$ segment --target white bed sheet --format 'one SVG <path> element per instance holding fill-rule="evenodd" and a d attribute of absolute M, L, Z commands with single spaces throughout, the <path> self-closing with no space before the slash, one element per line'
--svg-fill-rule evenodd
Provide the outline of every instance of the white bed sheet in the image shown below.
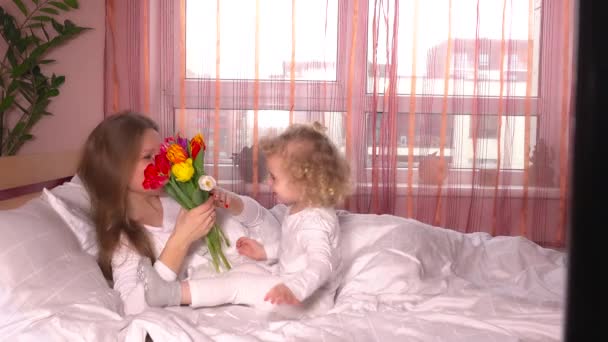
<path fill-rule="evenodd" d="M 492 237 L 484 233 L 464 234 L 389 215 L 383 216 L 342 213 L 340 217 L 343 241 L 342 285 L 338 293 L 335 308 L 325 315 L 296 321 L 282 320 L 247 307 L 230 305 L 195 310 L 185 307 L 166 309 L 150 309 L 138 315 L 122 317 L 114 312 L 94 306 L 65 306 L 19 328 L 20 334 L 11 334 L 11 340 L 128 341 L 143 341 L 147 332 L 154 341 L 470 341 L 561 341 L 566 277 L 565 253 L 543 248 L 522 237 Z"/>

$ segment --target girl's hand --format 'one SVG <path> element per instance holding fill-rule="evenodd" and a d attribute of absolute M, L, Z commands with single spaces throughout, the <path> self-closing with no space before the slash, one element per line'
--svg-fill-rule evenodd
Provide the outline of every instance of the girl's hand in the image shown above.
<path fill-rule="evenodd" d="M 247 237 L 242 237 L 237 240 L 236 244 L 236 248 L 239 254 L 250 258 L 259 261 L 266 260 L 267 256 L 263 246 L 257 241 Z"/>
<path fill-rule="evenodd" d="M 269 301 L 273 304 L 283 304 L 296 305 L 301 303 L 295 296 L 291 290 L 285 285 L 282 283 L 273 287 L 266 295 L 264 299 L 265 301 Z"/>
<path fill-rule="evenodd" d="M 242 201 L 238 195 L 234 193 L 219 187 L 215 187 L 211 192 L 214 200 L 214 206 L 227 209 L 231 214 L 235 215 L 239 215 L 243 209 L 243 205 Z"/>
<path fill-rule="evenodd" d="M 215 222 L 216 216 L 212 198 L 209 198 L 206 202 L 190 210 L 181 209 L 178 215 L 174 231 L 171 236 L 187 246 L 207 235 L 212 228 Z"/>

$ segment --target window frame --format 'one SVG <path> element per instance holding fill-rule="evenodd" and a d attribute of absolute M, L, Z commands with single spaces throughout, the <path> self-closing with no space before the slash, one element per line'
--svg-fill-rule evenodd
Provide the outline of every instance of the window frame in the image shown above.
<path fill-rule="evenodd" d="M 347 103 L 349 96 L 354 101 L 362 101 L 362 120 L 373 110 L 383 111 L 383 101 L 379 101 L 374 109 L 373 94 L 367 92 L 367 76 L 362 83 L 352 82 L 351 95 L 347 95 L 349 71 L 348 66 L 344 61 L 351 59 L 350 53 L 355 23 L 357 27 L 355 41 L 365 46 L 354 49 L 355 53 L 353 57 L 355 74 L 363 73 L 367 75 L 368 16 L 368 10 L 371 0 L 359 0 L 359 8 L 354 8 L 356 1 L 337 0 L 338 4 L 336 77 L 336 81 L 305 81 L 299 80 L 294 82 L 295 94 L 293 107 L 289 109 L 289 98 L 282 107 L 270 96 L 265 96 L 275 90 L 277 82 L 283 83 L 288 94 L 291 84 L 290 80 L 266 82 L 262 80 L 235 80 L 195 79 L 189 78 L 185 80 L 185 108 L 213 110 L 217 107 L 221 110 L 237 109 L 233 107 L 234 89 L 252 87 L 257 82 L 260 96 L 257 105 L 257 110 L 288 110 L 301 111 L 312 110 L 308 105 L 313 94 L 324 88 L 327 93 L 336 94 L 334 98 L 319 98 L 314 111 L 347 112 Z M 543 95 L 547 86 L 542 79 L 549 79 L 548 74 L 560 75 L 559 62 L 543 64 L 543 51 L 549 50 L 548 40 L 542 38 L 547 25 L 551 23 L 548 18 L 554 21 L 553 25 L 560 22 L 560 17 L 548 15 L 551 6 L 561 6 L 562 0 L 550 5 L 547 0 L 541 4 L 540 23 L 540 38 L 538 56 L 539 69 L 537 95 L 531 98 L 521 97 L 509 97 L 510 105 L 517 107 L 508 115 L 524 115 L 528 100 L 530 115 L 538 118 L 536 140 L 544 137 L 548 144 L 559 150 L 559 138 L 553 133 L 543 134 L 539 128 L 543 114 L 540 107 L 542 101 L 548 101 Z M 422 95 L 400 94 L 396 96 L 397 113 L 409 113 L 412 96 L 416 98 L 416 112 L 442 113 L 442 95 Z M 185 61 L 180 61 L 180 50 L 176 48 L 173 55 L 174 71 L 173 87 L 176 91 L 172 95 L 175 112 L 179 110 L 181 103 L 179 74 L 181 65 L 185 66 Z M 484 115 L 496 115 L 503 99 L 483 96 L 486 103 Z M 471 178 L 473 169 L 449 169 L 448 178 L 455 177 L 461 182 Z M 523 169 L 501 169 L 501 173 L 509 173 L 515 187 L 523 183 Z M 409 167 L 397 167 L 398 185 L 406 184 Z M 254 98 L 249 95 L 238 109 L 253 110 L 254 106 Z M 474 96 L 465 96 L 460 103 L 465 108 L 471 108 L 475 100 Z M 179 20 L 175 20 L 175 42 L 181 41 Z M 457 111 L 449 106 L 446 115 L 463 114 L 461 109 Z M 174 2 L 174 13 L 179 16 L 179 2 Z M 199 94 L 201 88 L 206 90 L 202 102 Z M 357 22 L 352 21 L 355 9 L 358 13 Z M 432 103 L 431 109 L 422 107 L 424 103 Z M 215 100 L 216 90 L 220 91 L 219 102 Z M 371 170 L 367 166 L 366 173 L 371 177 Z M 531 138 L 530 146 L 531 151 L 534 143 Z M 417 165 L 413 165 L 412 170 L 417 171 Z M 359 99 L 358 94 L 365 95 Z M 208 104 L 201 106 L 201 102 Z"/>

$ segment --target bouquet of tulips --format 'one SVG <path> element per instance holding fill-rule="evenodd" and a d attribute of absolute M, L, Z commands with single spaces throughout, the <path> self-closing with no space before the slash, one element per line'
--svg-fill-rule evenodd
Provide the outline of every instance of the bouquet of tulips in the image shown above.
<path fill-rule="evenodd" d="M 191 209 L 203 203 L 208 199 L 210 191 L 217 185 L 215 179 L 204 172 L 204 153 L 206 149 L 203 137 L 200 133 L 189 140 L 180 136 L 166 138 L 161 148 L 159 154 L 154 157 L 154 162 L 148 165 L 144 171 L 145 177 L 143 185 L 147 189 L 157 189 L 161 187 L 184 208 Z M 229 246 L 229 242 L 224 235 L 222 231 L 216 224 L 205 237 L 205 241 L 212 259 L 216 271 L 220 272 L 220 259 L 226 269 L 232 268 L 222 251 L 222 244 Z"/>

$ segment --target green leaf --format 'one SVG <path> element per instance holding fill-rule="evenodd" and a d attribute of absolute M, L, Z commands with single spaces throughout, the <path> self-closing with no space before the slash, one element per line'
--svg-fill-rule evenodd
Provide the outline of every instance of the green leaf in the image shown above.
<path fill-rule="evenodd" d="M 35 16 L 31 18 L 38 21 L 45 22 L 52 21 L 53 19 L 51 17 L 47 16 Z"/>
<path fill-rule="evenodd" d="M 23 134 L 18 138 L 19 142 L 21 142 L 22 143 L 33 139 L 35 137 L 31 134 Z"/>
<path fill-rule="evenodd" d="M 15 99 L 15 97 L 11 95 L 4 98 L 0 104 L 0 112 L 3 112 L 10 108 L 13 103 Z"/>
<path fill-rule="evenodd" d="M 43 112 L 46 108 L 50 102 L 50 100 L 42 98 L 36 98 L 37 102 L 34 103 L 30 112 L 32 116 L 36 116 L 41 117 Z"/>
<path fill-rule="evenodd" d="M 20 122 L 16 124 L 12 131 L 10 131 L 10 135 L 14 136 L 18 136 L 21 135 L 25 128 L 25 124 L 24 122 Z"/>
<path fill-rule="evenodd" d="M 30 61 L 30 63 L 34 63 L 50 48 L 58 45 L 54 38 L 50 41 L 46 43 L 42 44 L 38 46 L 33 50 L 32 51 L 30 55 L 26 60 L 26 61 Z"/>
<path fill-rule="evenodd" d="M 56 87 L 58 87 L 62 85 L 65 81 L 65 76 L 57 76 L 56 78 L 54 74 L 53 77 L 51 79 L 51 86 Z"/>
<path fill-rule="evenodd" d="M 54 63 L 57 61 L 53 59 L 46 59 L 44 60 L 39 61 L 40 64 L 49 64 Z"/>
<path fill-rule="evenodd" d="M 181 203 L 186 205 L 182 205 L 182 206 L 187 209 L 191 209 L 195 207 L 190 198 L 184 193 L 175 179 L 172 175 L 170 179 L 170 185 L 174 187 L 172 188 L 174 189 L 177 196 L 180 200 L 178 201 Z"/>
<path fill-rule="evenodd" d="M 196 206 L 201 205 L 204 201 L 205 200 L 203 194 L 203 192 L 199 190 L 194 190 L 196 191 L 193 191 L 191 196 L 193 201 Z"/>
<path fill-rule="evenodd" d="M 12 74 L 12 75 L 14 78 L 18 78 L 19 77 L 29 70 L 30 68 L 31 63 L 27 60 L 20 64 L 14 68 L 13 67 Z"/>
<path fill-rule="evenodd" d="M 205 174 L 204 169 L 204 151 L 201 147 L 201 149 L 197 155 L 197 156 L 193 162 L 193 165 L 198 175 L 203 175 Z"/>
<path fill-rule="evenodd" d="M 32 23 L 34 24 L 30 24 L 25 27 L 29 28 L 39 28 L 44 26 L 44 24 L 40 23 Z"/>
<path fill-rule="evenodd" d="M 187 207 L 186 204 L 181 201 L 179 197 L 170 183 L 166 183 L 168 184 L 164 186 L 165 191 L 170 195 L 170 197 L 177 201 L 180 205 L 181 206 L 185 208 Z"/>
<path fill-rule="evenodd" d="M 70 7 L 69 7 L 63 3 L 56 1 L 51 1 L 48 3 L 55 7 L 65 11 L 69 11 L 70 9 Z"/>
<path fill-rule="evenodd" d="M 55 15 L 59 15 L 59 12 L 55 9 L 48 7 L 44 8 L 41 8 L 40 11 L 43 12 Z"/>
<path fill-rule="evenodd" d="M 23 3 L 21 0 L 12 0 L 19 9 L 25 16 L 29 16 L 27 15 L 29 14 L 27 8 Z"/>
<path fill-rule="evenodd" d="M 11 49 L 9 48 L 6 53 L 6 56 L 9 62 L 13 68 L 18 64 L 18 63 L 15 57 L 13 49 Z"/>
<path fill-rule="evenodd" d="M 8 90 L 7 88 L 7 93 L 9 94 L 13 92 L 19 88 L 19 84 L 17 80 L 15 79 L 13 79 L 9 85 Z"/>
<path fill-rule="evenodd" d="M 73 23 L 73 22 L 68 19 L 67 19 L 65 20 L 64 21 L 64 26 L 67 28 L 73 28 L 77 26 Z"/>
<path fill-rule="evenodd" d="M 74 9 L 78 9 L 79 7 L 78 1 L 76 0 L 64 0 L 64 3 L 68 5 L 69 6 Z"/>
<path fill-rule="evenodd" d="M 43 78 L 47 78 L 45 77 L 41 74 L 41 72 L 40 67 L 37 65 L 33 67 L 31 71 L 33 75 L 38 76 L 43 76 Z"/>
<path fill-rule="evenodd" d="M 47 94 L 48 97 L 53 97 L 58 96 L 60 92 L 59 91 L 58 89 L 54 88 L 52 89 L 50 89 Z"/>
<path fill-rule="evenodd" d="M 46 40 L 49 41 L 50 39 L 50 37 L 47 31 L 46 30 L 44 24 L 41 28 Z"/>
<path fill-rule="evenodd" d="M 60 34 L 63 33 L 64 29 L 63 25 L 62 25 L 55 20 L 51 20 L 53 21 L 51 23 L 56 32 Z"/>

